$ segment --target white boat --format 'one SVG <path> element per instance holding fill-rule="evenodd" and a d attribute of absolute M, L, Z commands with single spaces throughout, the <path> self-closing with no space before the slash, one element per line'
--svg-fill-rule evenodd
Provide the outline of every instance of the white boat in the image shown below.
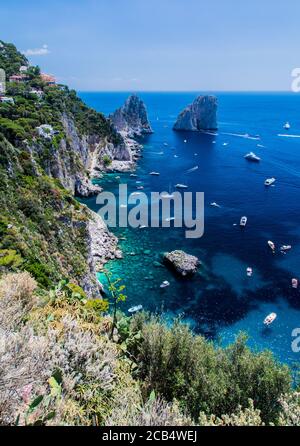
<path fill-rule="evenodd" d="M 266 186 L 270 186 L 275 183 L 276 179 L 272 177 L 273 178 L 270 178 L 266 179 L 264 183 L 265 185 Z"/>
<path fill-rule="evenodd" d="M 162 282 L 162 284 L 160 286 L 160 288 L 165 288 L 170 286 L 170 283 L 167 281 L 166 281 Z"/>
<path fill-rule="evenodd" d="M 257 156 L 254 152 L 251 152 L 245 155 L 245 159 L 248 159 L 246 160 L 254 162 L 258 162 L 262 159 L 261 158 Z"/>
<path fill-rule="evenodd" d="M 143 190 L 144 188 L 144 186 L 137 186 L 138 191 L 139 190 Z"/>
<path fill-rule="evenodd" d="M 184 143 L 187 143 L 187 140 L 185 138 Z"/>
<path fill-rule="evenodd" d="M 290 245 L 284 245 L 280 247 L 280 251 L 284 252 L 288 251 L 293 247 Z"/>
<path fill-rule="evenodd" d="M 174 158 L 178 158 L 178 155 L 174 155 Z"/>
<path fill-rule="evenodd" d="M 184 189 L 188 188 L 188 186 L 183 184 L 182 184 L 179 183 L 174 186 L 179 189 Z"/>
<path fill-rule="evenodd" d="M 162 193 L 161 196 L 162 199 L 172 199 L 174 198 L 174 194 L 166 193 Z"/>
<path fill-rule="evenodd" d="M 286 122 L 283 127 L 285 128 L 283 129 L 290 130 L 291 126 L 289 122 Z"/>
<path fill-rule="evenodd" d="M 143 306 L 141 305 L 136 305 L 138 306 L 134 306 L 128 309 L 128 312 L 132 314 L 136 313 L 137 312 L 142 310 L 143 308 Z"/>
<path fill-rule="evenodd" d="M 188 170 L 187 169 L 187 173 L 191 173 L 199 169 L 199 166 L 198 165 Z"/>
<path fill-rule="evenodd" d="M 209 206 L 216 207 L 220 208 L 221 206 L 215 202 L 213 202 L 209 204 L 211 205 Z"/>
<path fill-rule="evenodd" d="M 240 224 L 240 226 L 245 227 L 247 223 L 247 219 L 248 220 L 246 216 L 242 216 L 244 217 L 241 217 Z"/>
<path fill-rule="evenodd" d="M 221 145 L 226 146 L 230 145 L 228 144 L 230 143 L 225 142 Z"/>
<path fill-rule="evenodd" d="M 169 217 L 164 220 L 167 222 L 174 221 L 175 219 L 175 217 Z"/>
<path fill-rule="evenodd" d="M 150 172 L 149 175 L 155 176 L 159 176 L 161 174 L 158 172 L 152 171 L 154 172 Z"/>
<path fill-rule="evenodd" d="M 248 267 L 247 270 L 247 276 L 250 277 L 251 277 L 253 273 L 253 269 L 250 267 Z"/>
<path fill-rule="evenodd" d="M 164 146 L 168 146 L 168 143 L 164 142 Z"/>
<path fill-rule="evenodd" d="M 268 326 L 272 324 L 275 320 L 277 318 L 277 314 L 276 313 L 272 313 L 270 314 L 265 318 L 263 323 Z"/>
<path fill-rule="evenodd" d="M 139 229 L 143 229 L 147 227 L 146 225 L 143 225 L 139 226 Z"/>
<path fill-rule="evenodd" d="M 141 195 L 141 192 L 133 192 L 132 191 L 131 196 L 134 196 Z"/>
<path fill-rule="evenodd" d="M 272 241 L 268 241 L 268 244 L 272 251 L 275 252 L 275 245 Z"/>
<path fill-rule="evenodd" d="M 292 280 L 292 287 L 295 289 L 299 288 L 298 287 L 298 279 L 294 278 Z"/>
<path fill-rule="evenodd" d="M 137 177 L 137 174 L 132 173 L 131 175 L 130 173 L 130 177 Z"/>

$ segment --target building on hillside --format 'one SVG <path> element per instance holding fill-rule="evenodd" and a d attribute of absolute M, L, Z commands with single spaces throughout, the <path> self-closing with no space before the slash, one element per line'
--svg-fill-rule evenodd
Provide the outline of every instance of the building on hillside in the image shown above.
<path fill-rule="evenodd" d="M 58 132 L 56 131 L 55 131 L 51 125 L 47 124 L 43 124 L 36 128 L 37 131 L 39 135 L 40 136 L 46 139 L 52 139 L 52 137 Z"/>
<path fill-rule="evenodd" d="M 44 92 L 42 90 L 33 88 L 29 91 L 30 94 L 34 94 L 34 95 L 38 96 L 39 99 L 42 99 L 44 95 Z"/>
<path fill-rule="evenodd" d="M 8 103 L 14 105 L 14 99 L 12 97 L 0 96 L 0 102 L 4 103 Z"/>
<path fill-rule="evenodd" d="M 21 72 L 19 73 L 23 73 L 27 72 L 28 68 L 28 66 L 24 65 L 25 66 L 21 66 L 19 70 Z"/>
<path fill-rule="evenodd" d="M 16 74 L 9 77 L 9 82 L 14 82 L 18 83 L 26 81 L 29 78 L 26 75 L 22 74 Z"/>
<path fill-rule="evenodd" d="M 56 83 L 56 78 L 54 76 L 43 73 L 41 75 L 41 79 L 49 86 L 55 85 Z"/>

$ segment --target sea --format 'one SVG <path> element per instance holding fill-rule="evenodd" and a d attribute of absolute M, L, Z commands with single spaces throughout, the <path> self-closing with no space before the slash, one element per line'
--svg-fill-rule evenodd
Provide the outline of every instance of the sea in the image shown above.
<path fill-rule="evenodd" d="M 177 183 L 186 184 L 190 192 L 204 192 L 204 235 L 196 239 L 187 239 L 183 228 L 110 228 L 119 237 L 124 259 L 108 262 L 107 267 L 126 287 L 127 301 L 121 305 L 124 312 L 134 305 L 142 305 L 145 310 L 162 314 L 168 324 L 178 317 L 194 330 L 222 347 L 232 343 L 241 332 L 247 333 L 249 346 L 255 351 L 270 350 L 279 361 L 296 369 L 300 354 L 292 348 L 295 331 L 300 325 L 300 289 L 292 289 L 291 279 L 300 277 L 300 95 L 293 93 L 227 93 L 213 92 L 218 98 L 218 131 L 214 134 L 173 131 L 172 127 L 180 111 L 193 101 L 201 92 L 143 92 L 138 94 L 146 105 L 150 122 L 154 133 L 142 139 L 143 149 L 134 178 L 128 173 L 110 173 L 96 180 L 104 189 L 117 195 L 120 183 L 127 184 L 129 192 L 137 191 L 137 186 L 144 186 L 143 192 L 173 192 Z M 198 273 L 187 279 L 180 278 L 162 264 L 163 253 L 178 249 L 198 257 L 202 263 Z M 107 116 L 123 104 L 130 92 L 83 92 L 79 95 L 90 106 Z M 263 324 L 264 318 L 272 312 L 277 313 L 277 319 L 268 328 Z M 248 162 L 243 156 L 252 151 L 262 159 L 259 163 Z M 94 211 L 100 210 L 95 197 L 82 200 Z M 267 188 L 263 183 L 270 177 L 276 178 L 275 184 Z M 248 222 L 243 230 L 239 225 L 241 216 L 247 216 Z M 285 253 L 280 252 L 281 245 L 291 245 L 292 249 Z M 268 245 L 269 239 L 277 246 L 274 254 Z M 249 266 L 254 270 L 252 276 L 248 277 L 246 271 Z M 168 281 L 171 286 L 160 288 L 162 281 Z M 284 124 L 288 121 L 292 127 L 285 131 Z M 159 176 L 148 175 L 152 171 L 160 172 Z M 210 206 L 215 201 L 220 207 Z M 104 280 L 100 273 L 99 279 Z"/>

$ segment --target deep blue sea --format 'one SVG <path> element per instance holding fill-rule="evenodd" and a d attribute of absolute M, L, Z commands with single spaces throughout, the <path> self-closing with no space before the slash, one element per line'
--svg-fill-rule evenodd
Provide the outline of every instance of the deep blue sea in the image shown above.
<path fill-rule="evenodd" d="M 99 180 L 105 189 L 116 193 L 120 182 L 128 184 L 129 191 L 136 191 L 137 181 L 145 187 L 144 192 L 173 190 L 175 183 L 183 183 L 189 186 L 189 191 L 205 192 L 205 233 L 201 239 L 185 239 L 183 229 L 112 229 L 120 239 L 124 259 L 109 263 L 109 269 L 125 281 L 127 298 L 124 311 L 133 305 L 142 304 L 145 309 L 153 311 L 164 311 L 168 319 L 180 315 L 194 330 L 223 345 L 230 343 L 241 330 L 248 333 L 250 347 L 257 349 L 270 349 L 280 361 L 292 364 L 300 359 L 300 353 L 293 353 L 291 347 L 291 331 L 300 325 L 300 290 L 291 289 L 291 279 L 300 275 L 300 94 L 215 93 L 219 100 L 218 120 L 219 124 L 218 135 L 173 132 L 172 127 L 179 112 L 196 97 L 198 93 L 140 93 L 146 105 L 154 134 L 143 139 L 143 155 L 138 164 L 136 179 L 126 174 L 110 174 Z M 163 266 L 158 266 L 163 252 L 180 248 L 199 257 L 203 265 L 195 276 L 188 280 L 181 280 Z M 123 104 L 129 93 L 80 93 L 81 98 L 90 106 L 107 115 Z M 285 256 L 277 250 L 274 256 L 266 243 L 271 239 L 278 248 L 285 243 L 293 246 Z M 262 322 L 271 311 L 279 315 L 273 325 L 266 329 Z M 251 150 L 261 157 L 261 163 L 249 163 L 243 158 Z M 242 215 L 249 217 L 247 227 L 242 231 L 238 223 Z M 266 188 L 263 181 L 271 176 L 276 178 L 275 186 Z M 85 201 L 92 209 L 97 210 L 94 197 Z M 253 276 L 248 278 L 245 271 L 248 266 L 253 267 Z M 171 283 L 168 288 L 160 289 L 160 285 L 165 279 Z M 292 126 L 288 132 L 282 128 L 287 120 Z M 244 138 L 244 134 L 259 135 L 259 139 Z M 160 177 L 149 176 L 150 171 L 160 171 Z M 210 202 L 217 202 L 221 208 L 210 207 Z M 197 165 L 199 169 L 188 174 L 189 169 Z M 277 136 L 284 133 L 290 136 Z"/>

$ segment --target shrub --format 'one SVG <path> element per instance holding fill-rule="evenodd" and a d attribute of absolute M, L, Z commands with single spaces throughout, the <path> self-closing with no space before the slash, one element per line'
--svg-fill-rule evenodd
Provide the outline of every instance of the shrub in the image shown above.
<path fill-rule="evenodd" d="M 153 389 L 168 401 L 178 400 L 181 404 L 192 416 L 196 420 L 201 411 L 207 414 L 215 414 L 218 418 L 225 414 L 236 412 L 240 406 L 247 409 L 249 397 L 253 400 L 255 409 L 261 410 L 261 417 L 264 422 L 276 422 L 280 409 L 278 401 L 281 395 L 289 391 L 290 387 L 290 374 L 288 368 L 278 364 L 269 352 L 253 353 L 246 347 L 246 339 L 242 336 L 231 346 L 226 349 L 215 348 L 213 344 L 206 341 L 203 337 L 194 335 L 187 326 L 176 322 L 170 329 L 158 320 L 152 318 L 149 323 L 143 326 L 137 355 L 138 373 L 139 378 L 144 382 L 143 386 L 147 394 Z"/>

